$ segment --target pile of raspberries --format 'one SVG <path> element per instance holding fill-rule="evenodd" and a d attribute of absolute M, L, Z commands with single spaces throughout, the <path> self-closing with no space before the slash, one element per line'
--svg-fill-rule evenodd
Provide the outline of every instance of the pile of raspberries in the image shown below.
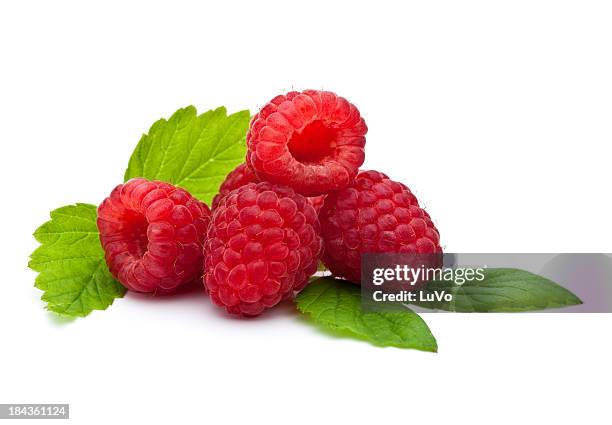
<path fill-rule="evenodd" d="M 202 279 L 211 300 L 231 313 L 247 316 L 256 316 L 303 289 L 322 261 L 334 276 L 360 283 L 360 254 L 383 252 L 418 253 L 442 253 L 437 229 L 409 189 L 380 172 L 358 170 L 364 161 L 367 127 L 358 109 L 344 98 L 327 91 L 305 90 L 275 97 L 253 117 L 246 136 L 247 148 L 246 160 L 227 175 L 212 203 L 212 210 L 185 190 L 168 183 L 137 178 L 117 186 L 99 207 L 97 223 L 106 261 L 113 276 L 129 290 L 156 294 L 169 293 L 180 287 Z"/>

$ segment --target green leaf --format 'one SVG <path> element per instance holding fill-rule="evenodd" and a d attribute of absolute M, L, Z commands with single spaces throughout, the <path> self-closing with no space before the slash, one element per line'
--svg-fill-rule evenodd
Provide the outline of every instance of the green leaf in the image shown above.
<path fill-rule="evenodd" d="M 161 180 L 182 187 L 201 200 L 209 205 L 226 175 L 239 164 L 244 162 L 246 153 L 245 138 L 250 118 L 250 111 L 241 111 L 228 116 L 224 106 L 198 115 L 194 106 L 189 106 L 175 112 L 168 120 L 161 119 L 154 123 L 147 134 L 143 135 L 131 157 L 125 175 L 125 180 L 136 177 Z"/>
<path fill-rule="evenodd" d="M 43 224 L 35 231 L 34 236 L 41 245 L 31 254 L 29 266 L 32 270 L 39 272 L 34 285 L 45 292 L 40 299 L 47 302 L 47 308 L 54 312 L 70 316 L 86 316 L 93 310 L 103 310 L 113 303 L 113 299 L 124 296 L 125 288 L 111 276 L 104 259 L 104 253 L 100 243 L 96 220 L 97 213 L 95 205 L 77 204 L 62 207 L 50 212 L 51 220 Z"/>
<path fill-rule="evenodd" d="M 360 289 L 358 285 L 329 277 L 314 279 L 296 298 L 297 307 L 300 311 L 309 315 L 316 322 L 334 330 L 346 332 L 355 337 L 366 340 L 378 346 L 393 346 L 403 348 L 411 348 L 434 352 L 438 350 L 435 338 L 421 317 L 409 309 L 399 312 L 362 313 Z"/>
<path fill-rule="evenodd" d="M 457 286 L 454 282 L 439 281 L 431 282 L 421 291 L 423 296 L 432 295 L 436 292 L 444 291 L 453 295 L 452 301 L 421 301 L 413 303 L 422 307 L 457 312 L 514 312 L 540 310 L 582 304 L 581 300 L 571 292 L 546 278 L 523 270 L 507 268 L 484 269 L 484 278 L 481 282 L 473 280 Z"/>

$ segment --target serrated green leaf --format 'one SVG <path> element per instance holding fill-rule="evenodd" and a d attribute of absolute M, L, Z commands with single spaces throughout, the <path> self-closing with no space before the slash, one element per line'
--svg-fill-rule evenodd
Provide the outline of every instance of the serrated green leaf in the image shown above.
<path fill-rule="evenodd" d="M 96 223 L 96 206 L 87 204 L 77 204 L 62 207 L 50 212 L 51 220 L 43 224 L 35 231 L 34 236 L 41 244 L 30 256 L 29 267 L 33 270 L 39 272 L 34 285 L 45 292 L 40 299 L 46 302 L 49 310 L 69 316 L 85 316 L 93 310 L 105 310 L 115 298 L 122 297 L 126 289 L 112 277 L 106 265 Z"/>
<path fill-rule="evenodd" d="M 436 292 L 444 291 L 453 295 L 452 301 L 420 301 L 413 304 L 427 308 L 458 312 L 514 312 L 540 310 L 551 308 L 557 308 L 580 304 L 581 300 L 571 292 L 548 279 L 524 270 L 505 268 L 484 269 L 484 278 L 481 282 L 473 280 L 458 286 L 452 282 L 440 281 L 431 282 L 422 290 L 423 296 L 432 296 Z"/>
<path fill-rule="evenodd" d="M 246 151 L 245 138 L 250 118 L 250 111 L 241 111 L 228 116 L 225 107 L 220 107 L 197 116 L 196 107 L 190 106 L 175 112 L 168 120 L 161 119 L 154 123 L 147 134 L 143 135 L 131 157 L 125 175 L 125 180 L 136 177 L 166 181 L 186 189 L 193 195 L 209 205 L 226 175 L 239 164 L 245 160 Z"/>
<path fill-rule="evenodd" d="M 361 298 L 359 286 L 330 277 L 323 277 L 314 280 L 297 296 L 296 301 L 297 306 L 300 311 L 309 315 L 314 321 L 332 329 L 346 332 L 379 346 L 393 346 L 403 348 L 411 348 L 433 352 L 437 351 L 436 341 L 428 327 L 421 317 L 408 308 L 404 311 L 396 312 L 364 313 L 361 308 Z"/>

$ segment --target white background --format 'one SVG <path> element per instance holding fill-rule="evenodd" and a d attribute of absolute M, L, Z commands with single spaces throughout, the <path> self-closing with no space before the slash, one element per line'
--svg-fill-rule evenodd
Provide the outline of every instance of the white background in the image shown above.
<path fill-rule="evenodd" d="M 611 252 L 610 147 L 612 140 L 612 5 L 605 1 L 463 1 L 389 2 L 383 1 L 223 2 L 72 2 L 58 1 L 4 1 L 0 6 L 0 126 L 1 166 L 0 403 L 70 402 L 72 422 L 81 423 L 337 423 L 401 421 L 407 423 L 608 423 L 612 315 L 583 314 L 459 315 L 428 314 L 425 318 L 439 341 L 439 354 L 370 346 L 363 342 L 326 336 L 297 315 L 289 304 L 252 321 L 229 318 L 209 303 L 204 294 L 154 300 L 130 293 L 107 310 L 67 323 L 46 312 L 27 266 L 28 255 L 37 245 L 31 235 L 54 208 L 74 202 L 98 203 L 120 181 L 132 148 L 155 120 L 191 103 L 201 111 L 224 104 L 231 111 L 258 108 L 275 95 L 291 89 L 324 88 L 345 96 L 359 107 L 369 126 L 366 166 L 384 171 L 411 187 L 437 223 L 447 252 Z"/>

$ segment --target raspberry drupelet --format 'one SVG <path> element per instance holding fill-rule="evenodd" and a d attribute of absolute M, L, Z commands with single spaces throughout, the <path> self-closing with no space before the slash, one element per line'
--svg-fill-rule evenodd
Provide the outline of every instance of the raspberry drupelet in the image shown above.
<path fill-rule="evenodd" d="M 297 194 L 290 188 L 263 182 L 244 185 L 227 194 L 214 209 L 204 249 L 205 263 L 204 283 L 214 303 L 225 308 L 230 313 L 254 316 L 277 304 L 283 299 L 302 289 L 316 270 L 322 248 L 319 222 L 316 212 L 304 196 Z"/>
<path fill-rule="evenodd" d="M 276 97 L 267 104 L 253 117 L 246 137 L 247 143 L 247 162 L 259 179 L 289 186 L 297 192 L 308 196 L 321 195 L 347 186 L 357 174 L 359 167 L 363 164 L 367 127 L 357 108 L 342 97 L 327 91 L 306 90 L 302 92 L 291 92 Z"/>
<path fill-rule="evenodd" d="M 117 186 L 98 208 L 97 224 L 107 264 L 114 277 L 128 289 L 139 292 L 160 293 L 172 292 L 181 285 L 200 277 L 202 273 L 202 248 L 207 227 L 210 222 L 210 211 L 208 207 L 184 190 L 167 183 L 137 178 Z"/>

